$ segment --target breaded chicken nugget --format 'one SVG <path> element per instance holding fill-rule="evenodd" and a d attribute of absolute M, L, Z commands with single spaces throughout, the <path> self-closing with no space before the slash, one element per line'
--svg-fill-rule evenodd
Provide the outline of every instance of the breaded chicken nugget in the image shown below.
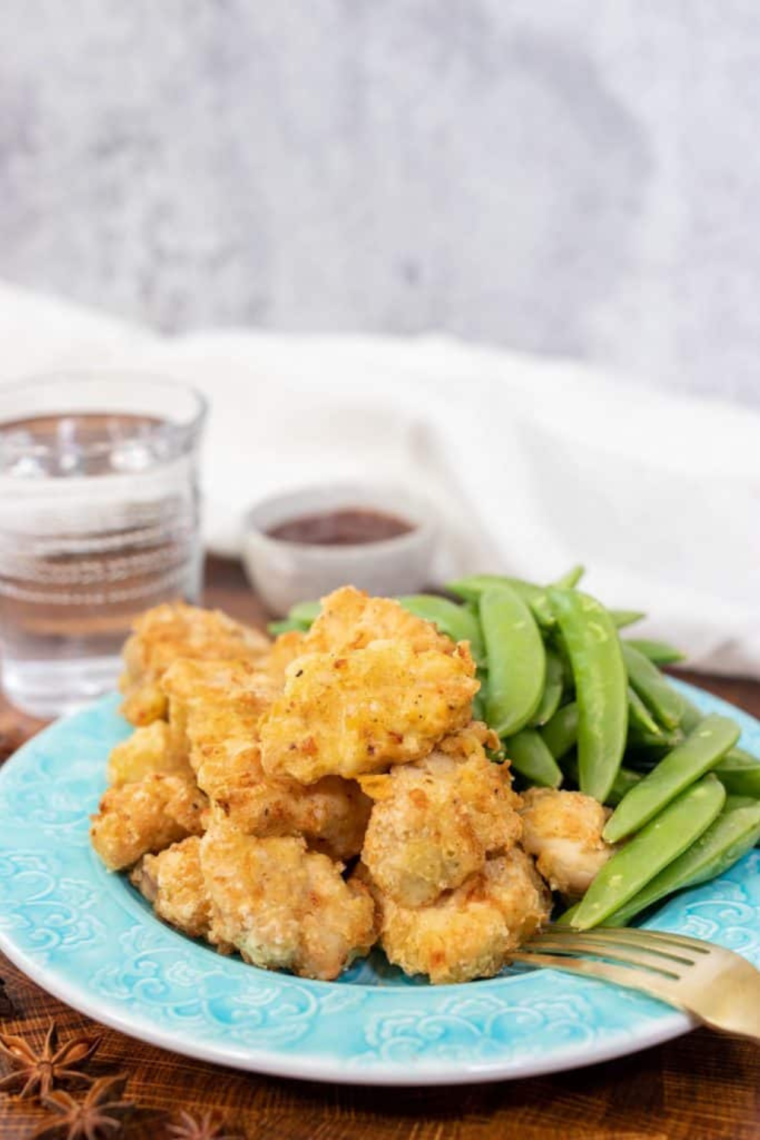
<path fill-rule="evenodd" d="M 293 661 L 303 655 L 305 634 L 298 630 L 292 630 L 278 636 L 272 645 L 271 650 L 264 667 L 268 676 L 279 692 L 284 687 L 287 669 Z"/>
<path fill-rule="evenodd" d="M 402 639 L 417 651 L 434 650 L 450 654 L 454 652 L 454 641 L 439 632 L 434 624 L 409 613 L 392 599 L 372 596 L 349 585 L 339 589 L 322 599 L 322 611 L 302 640 L 302 652 L 345 653 L 350 650 L 362 648 L 377 640 Z"/>
<path fill-rule="evenodd" d="M 361 783 L 375 800 L 361 857 L 379 888 L 398 905 L 413 908 L 433 903 L 443 891 L 459 887 L 469 876 L 483 871 L 487 855 L 505 852 L 519 840 L 523 827 L 515 808 L 520 799 L 512 792 L 509 768 L 490 762 L 475 734 L 470 733 L 468 744 L 447 737 L 450 752 L 470 746 L 469 756 L 457 757 L 439 748 L 417 764 L 395 767 L 390 774 L 365 777 Z"/>
<path fill-rule="evenodd" d="M 212 903 L 211 941 L 233 944 L 246 960 L 264 969 L 288 969 L 301 976 L 328 980 L 337 977 L 354 958 L 367 953 L 375 939 L 375 910 L 372 896 L 363 884 L 342 879 L 342 866 L 319 853 L 309 852 L 303 839 L 293 838 L 258 839 L 241 833 L 227 822 L 214 821 L 201 843 L 201 863 L 205 884 Z"/>
<path fill-rule="evenodd" d="M 93 846 L 109 870 L 118 870 L 131 866 L 146 853 L 156 853 L 192 834 L 200 834 L 203 829 L 203 815 L 208 800 L 192 781 L 175 775 L 151 774 L 139 781 L 108 789 L 101 799 L 99 812 L 92 816 L 90 835 Z"/>
<path fill-rule="evenodd" d="M 200 837 L 191 836 L 155 855 L 145 855 L 130 873 L 130 880 L 151 904 L 159 917 L 192 937 L 208 937 L 211 920 L 211 903 L 203 879 L 200 862 Z"/>
<path fill-rule="evenodd" d="M 268 655 L 271 643 L 263 633 L 233 620 L 225 614 L 179 603 L 158 606 L 141 615 L 134 624 L 134 632 L 124 646 L 125 671 L 119 683 L 125 698 L 122 708 L 123 715 L 134 724 L 143 725 L 166 716 L 166 698 L 160 683 L 165 672 L 177 658 L 201 659 L 218 658 L 263 661 Z"/>
<path fill-rule="evenodd" d="M 109 783 L 115 786 L 138 781 L 148 774 L 157 773 L 181 775 L 191 779 L 193 774 L 186 755 L 172 748 L 169 725 L 164 721 L 159 720 L 135 730 L 129 738 L 114 747 L 110 754 L 107 771 Z"/>
<path fill-rule="evenodd" d="M 528 852 L 536 857 L 538 870 L 553 890 L 559 891 L 568 899 L 581 898 L 601 868 L 616 848 L 602 839 L 602 831 L 611 812 L 591 797 L 579 792 L 562 791 L 546 788 L 531 788 L 524 795 L 520 812 L 524 827 L 523 845 Z"/>
<path fill-rule="evenodd" d="M 240 830 L 259 837 L 304 835 L 311 846 L 341 860 L 349 858 L 360 852 L 372 804 L 354 782 L 330 776 L 307 788 L 290 779 L 269 778 L 263 770 L 258 740 L 260 720 L 275 696 L 271 680 L 247 662 L 179 661 L 166 673 L 163 684 L 170 698 L 170 726 L 175 748 L 186 750 L 199 786 Z"/>
<path fill-rule="evenodd" d="M 272 706 L 261 728 L 262 763 L 270 776 L 289 776 L 303 783 L 312 783 L 328 773 L 349 777 L 386 770 L 392 765 L 422 759 L 442 737 L 463 727 L 471 718 L 471 700 L 479 686 L 474 677 L 475 665 L 465 644 L 453 646 L 450 654 L 436 648 L 417 651 L 404 640 L 376 641 L 343 654 L 311 653 L 300 658 L 290 666 L 284 691 Z"/>
<path fill-rule="evenodd" d="M 453 892 L 444 894 L 432 905 L 414 909 L 400 907 L 376 889 L 375 893 L 381 909 L 381 943 L 389 960 L 398 965 L 409 975 L 426 974 L 434 984 L 459 982 L 496 975 L 508 963 L 510 953 L 548 921 L 552 899 L 532 860 L 518 847 L 513 847 L 504 855 L 488 860 L 483 873 L 473 876 Z"/>

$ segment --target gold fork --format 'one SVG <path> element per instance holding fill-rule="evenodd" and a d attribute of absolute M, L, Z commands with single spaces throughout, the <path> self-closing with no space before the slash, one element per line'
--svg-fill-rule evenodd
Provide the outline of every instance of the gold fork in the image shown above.
<path fill-rule="evenodd" d="M 642 991 L 688 1012 L 710 1027 L 760 1040 L 760 970 L 734 952 L 704 941 L 659 931 L 607 928 L 583 932 L 550 929 L 527 942 L 511 957 L 515 961 L 538 967 L 549 967 L 590 976 Z"/>

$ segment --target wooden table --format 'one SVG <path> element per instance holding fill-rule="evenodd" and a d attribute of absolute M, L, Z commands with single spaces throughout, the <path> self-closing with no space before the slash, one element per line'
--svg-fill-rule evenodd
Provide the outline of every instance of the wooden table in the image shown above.
<path fill-rule="evenodd" d="M 198 1115 L 213 1108 L 228 1132 L 256 1140 L 538 1140 L 760 1140 L 760 1049 L 747 1042 L 702 1030 L 628 1058 L 571 1072 L 519 1081 L 449 1089 L 393 1090 L 322 1085 L 244 1074 L 180 1057 L 139 1043 L 109 1029 L 103 1029 L 103 1042 L 92 1068 L 103 1073 L 123 1071 L 129 1073 L 128 1094 L 139 1107 L 120 1135 L 126 1140 L 163 1140 L 181 1108 Z M 65 1037 L 95 1024 L 47 995 L 0 955 L 0 972 L 16 1014 L 10 1017 L 0 995 L 0 1024 L 6 1033 L 21 1033 L 38 1046 L 52 1017 Z M 244 619 L 261 622 L 264 615 L 236 563 L 209 560 L 206 601 Z M 27 1140 L 43 1118 L 41 1109 L 0 1095 L 0 1137 L 4 1140 Z M 760 683 L 701 676 L 697 682 L 760 717 Z M 0 704 L 0 741 L 10 744 L 32 734 L 40 725 Z"/>

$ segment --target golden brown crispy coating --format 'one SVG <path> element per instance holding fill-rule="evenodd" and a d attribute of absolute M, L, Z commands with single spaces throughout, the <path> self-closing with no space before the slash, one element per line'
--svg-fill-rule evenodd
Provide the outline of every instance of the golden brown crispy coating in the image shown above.
<path fill-rule="evenodd" d="M 202 660 L 180 659 L 167 670 L 162 680 L 162 687 L 168 699 L 172 747 L 176 753 L 188 755 L 192 766 L 197 770 L 202 759 L 193 754 L 188 725 L 192 722 L 196 739 L 202 736 L 203 746 L 225 745 L 228 752 L 258 740 L 260 721 L 276 697 L 276 688 L 267 675 L 254 663 L 244 660 L 212 659 Z"/>
<path fill-rule="evenodd" d="M 443 895 L 433 905 L 413 909 L 400 907 L 376 889 L 376 896 L 381 908 L 381 943 L 390 961 L 398 965 L 409 975 L 426 974 L 435 984 L 459 982 L 496 975 L 507 963 L 511 952 L 549 920 L 551 897 L 532 861 L 519 847 L 513 847 L 506 854 L 488 860 L 483 873 L 473 876 L 454 891 Z"/>
<path fill-rule="evenodd" d="M 212 902 L 211 941 L 234 944 L 246 960 L 266 969 L 287 969 L 299 975 L 328 980 L 337 977 L 354 958 L 367 953 L 375 939 L 375 907 L 370 893 L 362 883 L 343 881 L 340 865 L 319 853 L 308 851 L 302 838 L 258 838 L 244 835 L 227 822 L 215 820 L 201 843 L 201 864 L 206 886 Z"/>
<path fill-rule="evenodd" d="M 176 752 L 171 745 L 169 724 L 158 719 L 149 725 L 135 729 L 130 737 L 113 748 L 110 754 L 107 771 L 109 783 L 115 786 L 138 781 L 152 773 L 160 773 L 182 775 L 190 779 L 194 776 L 186 755 Z"/>
<path fill-rule="evenodd" d="M 341 653 L 365 647 L 375 640 L 405 640 L 415 651 L 434 650 L 449 654 L 454 652 L 455 643 L 438 631 L 434 624 L 409 613 L 394 600 L 381 597 L 372 597 L 350 585 L 339 589 L 322 599 L 322 611 L 302 640 L 302 652 Z"/>
<path fill-rule="evenodd" d="M 521 813 L 524 829 L 523 846 L 531 854 L 537 857 L 537 867 L 552 889 L 559 891 L 569 900 L 582 897 L 598 872 L 616 848 L 605 842 L 601 833 L 611 812 L 591 797 L 578 792 L 560 791 L 547 788 L 531 788 L 524 795 Z"/>
<path fill-rule="evenodd" d="M 465 644 L 453 648 L 450 654 L 433 648 L 417 652 L 408 642 L 397 640 L 376 641 L 342 655 L 327 653 L 306 654 L 289 667 L 284 693 L 275 702 L 261 728 L 262 763 L 271 776 L 290 776 L 303 783 L 312 783 L 324 775 L 335 774 L 350 778 L 423 758 L 442 737 L 463 727 L 470 719 L 472 698 L 479 686 L 474 677 L 475 665 Z"/>
<path fill-rule="evenodd" d="M 470 733 L 468 742 L 450 738 L 449 751 L 470 747 L 470 754 L 460 758 L 438 749 L 417 764 L 395 767 L 390 774 L 365 777 L 361 783 L 375 800 L 361 858 L 381 890 L 400 906 L 417 907 L 433 903 L 443 891 L 459 887 L 469 876 L 483 871 L 487 855 L 505 852 L 519 840 L 523 828 L 515 807 L 520 799 L 512 792 L 509 769 L 490 762 L 475 734 Z"/>
<path fill-rule="evenodd" d="M 165 921 L 193 937 L 207 937 L 210 931 L 211 915 L 211 903 L 203 879 L 200 861 L 200 837 L 191 836 L 155 855 L 145 855 L 130 873 L 130 880 L 153 906 L 157 915 Z"/>
<path fill-rule="evenodd" d="M 166 715 L 166 698 L 160 681 L 167 669 L 179 658 L 202 660 L 211 658 L 242 659 L 252 661 L 263 661 L 269 652 L 271 642 L 259 631 L 237 622 L 220 612 L 207 610 L 179 603 L 156 606 L 142 615 L 135 622 L 133 634 L 124 647 L 125 670 L 120 683 L 125 698 L 122 708 L 123 715 L 135 725 L 147 724 Z"/>
<path fill-rule="evenodd" d="M 306 652 L 303 647 L 305 635 L 302 631 L 292 630 L 278 636 L 272 645 L 270 653 L 266 661 L 265 670 L 270 679 L 278 690 L 281 691 L 285 683 L 286 672 L 291 663 Z"/>
<path fill-rule="evenodd" d="M 101 799 L 98 813 L 92 816 L 90 835 L 93 846 L 109 870 L 118 870 L 129 867 L 145 854 L 158 852 L 189 835 L 202 833 L 203 815 L 208 803 L 193 781 L 176 775 L 151 774 L 139 781 L 108 789 Z"/>
<path fill-rule="evenodd" d="M 247 662 L 179 661 L 166 673 L 163 684 L 170 698 L 170 726 L 176 749 L 186 750 L 200 787 L 241 831 L 261 837 L 304 835 L 312 846 L 336 858 L 346 859 L 360 853 L 371 805 L 356 783 L 331 776 L 307 788 L 289 779 L 270 779 L 263 771 L 258 740 L 261 717 L 275 696 L 271 680 Z"/>

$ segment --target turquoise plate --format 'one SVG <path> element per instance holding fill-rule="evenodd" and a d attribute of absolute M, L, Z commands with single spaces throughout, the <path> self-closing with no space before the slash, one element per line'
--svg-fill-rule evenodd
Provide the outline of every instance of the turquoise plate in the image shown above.
<path fill-rule="evenodd" d="M 19 751 L 0 771 L 0 948 L 38 984 L 72 1006 L 131 1036 L 181 1053 L 236 1067 L 291 1077 L 368 1084 L 447 1084 L 520 1077 L 581 1066 L 627 1054 L 687 1032 L 693 1024 L 686 1015 L 632 991 L 551 971 L 508 971 L 496 979 L 438 988 L 404 978 L 379 955 L 357 964 L 338 983 L 323 983 L 267 972 L 218 955 L 159 922 L 122 876 L 107 873 L 88 844 L 88 819 L 105 785 L 105 761 L 110 748 L 129 733 L 113 697 L 48 728 Z M 664 904 L 645 925 L 713 940 L 760 963 L 760 852 L 754 851 L 721 878 Z M 760 723 L 708 694 L 689 688 L 689 694 L 703 709 L 729 713 L 742 724 L 744 746 L 760 751 Z"/>

